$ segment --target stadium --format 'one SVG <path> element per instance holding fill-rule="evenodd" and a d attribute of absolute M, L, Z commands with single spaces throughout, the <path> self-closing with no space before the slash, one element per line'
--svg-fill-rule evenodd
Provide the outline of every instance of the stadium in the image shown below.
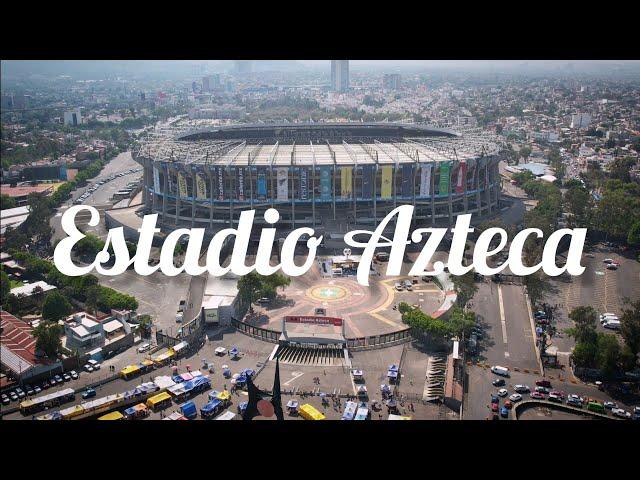
<path fill-rule="evenodd" d="M 259 228 L 265 209 L 275 207 L 280 213 L 279 229 L 289 230 L 305 226 L 330 233 L 375 225 L 398 205 L 413 205 L 416 226 L 452 226 L 458 214 L 472 213 L 473 223 L 497 213 L 500 199 L 500 178 L 498 168 L 500 144 L 496 137 L 477 129 L 455 129 L 403 123 L 288 123 L 284 124 L 246 124 L 199 127 L 169 127 L 149 133 L 134 151 L 134 159 L 143 166 L 143 199 L 145 213 L 157 213 L 159 224 L 165 229 L 205 227 L 209 233 L 236 225 L 242 210 L 256 209 L 255 222 Z"/>

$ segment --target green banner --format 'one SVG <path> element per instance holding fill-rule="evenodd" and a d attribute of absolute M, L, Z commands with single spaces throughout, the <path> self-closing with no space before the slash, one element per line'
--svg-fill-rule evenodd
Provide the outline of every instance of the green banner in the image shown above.
<path fill-rule="evenodd" d="M 449 193 L 449 188 L 450 166 L 450 162 L 443 162 L 440 167 L 439 192 L 439 196 L 447 196 Z"/>

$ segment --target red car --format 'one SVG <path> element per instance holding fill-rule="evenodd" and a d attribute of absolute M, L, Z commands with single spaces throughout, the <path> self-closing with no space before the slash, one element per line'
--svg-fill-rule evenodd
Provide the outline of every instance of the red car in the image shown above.
<path fill-rule="evenodd" d="M 540 379 L 535 382 L 535 383 L 537 386 L 548 387 L 546 388 L 551 388 L 551 384 L 549 380 L 545 379 Z"/>
<path fill-rule="evenodd" d="M 530 396 L 531 398 L 543 400 L 545 399 L 545 395 L 540 392 L 535 391 L 530 394 Z"/>
<path fill-rule="evenodd" d="M 559 397 L 563 399 L 565 399 L 566 395 L 565 392 L 554 390 L 553 389 L 550 393 L 550 395 L 553 395 Z"/>
<path fill-rule="evenodd" d="M 492 412 L 498 412 L 498 410 L 499 408 L 497 403 L 493 403 L 492 402 L 491 407 Z"/>
<path fill-rule="evenodd" d="M 511 409 L 513 405 L 511 401 L 509 400 L 507 400 L 505 401 L 503 406 L 508 409 Z"/>

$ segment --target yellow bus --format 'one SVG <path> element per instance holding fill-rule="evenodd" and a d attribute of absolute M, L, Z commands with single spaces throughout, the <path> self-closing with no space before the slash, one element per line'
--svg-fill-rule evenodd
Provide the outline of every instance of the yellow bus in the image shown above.
<path fill-rule="evenodd" d="M 146 404 L 150 409 L 154 410 L 162 408 L 171 404 L 172 398 L 166 391 L 151 397 L 147 400 Z"/>
<path fill-rule="evenodd" d="M 325 419 L 325 416 L 313 406 L 309 404 L 305 404 L 298 408 L 299 415 L 307 420 L 321 420 Z"/>
<path fill-rule="evenodd" d="M 124 417 L 121 412 L 115 411 L 102 416 L 97 419 L 100 420 L 122 420 L 125 418 Z"/>

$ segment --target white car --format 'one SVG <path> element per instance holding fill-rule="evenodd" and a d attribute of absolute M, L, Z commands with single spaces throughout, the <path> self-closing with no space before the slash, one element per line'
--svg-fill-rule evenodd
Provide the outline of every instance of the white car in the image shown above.
<path fill-rule="evenodd" d="M 631 417 L 631 413 L 627 412 L 623 409 L 619 408 L 613 408 L 612 410 L 612 414 L 617 417 L 626 419 Z"/>
<path fill-rule="evenodd" d="M 404 288 L 402 284 L 400 283 L 395 283 L 395 285 L 394 286 L 397 291 L 402 291 Z"/>
<path fill-rule="evenodd" d="M 519 393 L 526 393 L 530 392 L 530 390 L 529 386 L 520 384 L 516 385 L 515 384 L 514 390 Z"/>
<path fill-rule="evenodd" d="M 519 402 L 524 397 L 518 393 L 514 393 L 508 398 L 513 402 Z"/>
<path fill-rule="evenodd" d="M 506 397 L 508 395 L 508 391 L 507 390 L 503 388 L 503 389 L 498 390 L 498 396 L 502 397 Z"/>
<path fill-rule="evenodd" d="M 604 262 L 602 263 L 609 264 L 613 263 L 613 259 L 607 258 L 602 261 Z"/>
<path fill-rule="evenodd" d="M 603 405 L 605 408 L 606 409 L 612 409 L 617 408 L 617 404 L 614 402 L 609 401 L 605 401 Z"/>
<path fill-rule="evenodd" d="M 78 373 L 74 370 L 73 369 L 70 373 L 71 378 L 75 380 L 76 379 L 78 379 Z"/>
<path fill-rule="evenodd" d="M 88 364 L 85 364 L 83 367 L 84 370 L 90 373 L 94 370 L 92 366 Z"/>
<path fill-rule="evenodd" d="M 151 347 L 152 346 L 148 343 L 145 343 L 138 347 L 138 352 L 141 353 L 148 351 Z"/>

